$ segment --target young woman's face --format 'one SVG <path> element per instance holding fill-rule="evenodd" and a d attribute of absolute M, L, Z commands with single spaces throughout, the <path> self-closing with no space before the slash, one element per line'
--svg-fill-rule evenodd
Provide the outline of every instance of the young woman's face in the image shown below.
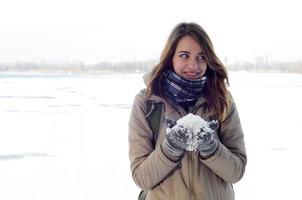
<path fill-rule="evenodd" d="M 207 66 L 203 49 L 192 37 L 188 36 L 184 36 L 179 42 L 178 44 L 172 60 L 175 73 L 182 77 L 183 78 L 190 80 L 198 79 L 202 77 L 205 73 Z"/>

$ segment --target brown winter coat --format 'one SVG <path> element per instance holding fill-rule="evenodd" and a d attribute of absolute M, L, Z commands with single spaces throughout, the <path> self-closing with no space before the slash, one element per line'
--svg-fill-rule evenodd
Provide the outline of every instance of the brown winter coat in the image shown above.
<path fill-rule="evenodd" d="M 141 188 L 145 190 L 149 190 L 146 200 L 234 200 L 234 193 L 232 184 L 238 182 L 242 177 L 244 173 L 247 160 L 243 133 L 236 107 L 232 99 L 231 105 L 225 118 L 220 124 L 220 126 L 215 136 L 220 142 L 218 148 L 213 156 L 207 159 L 203 160 L 196 151 L 186 152 L 180 160 L 175 162 L 166 157 L 161 148 L 161 145 L 166 133 L 166 126 L 163 122 L 160 127 L 158 138 L 155 147 L 153 141 L 153 134 L 146 118 L 146 101 L 147 99 L 143 93 L 139 93 L 135 98 L 131 113 L 129 124 L 129 155 L 130 159 L 132 176 L 136 184 Z M 187 114 L 183 108 L 174 105 L 159 96 L 152 95 L 149 99 L 158 102 L 164 102 L 165 108 L 162 118 L 167 117 L 177 120 Z M 198 115 L 207 120 L 213 119 L 205 112 L 205 98 L 200 98 L 195 105 L 189 112 Z"/>

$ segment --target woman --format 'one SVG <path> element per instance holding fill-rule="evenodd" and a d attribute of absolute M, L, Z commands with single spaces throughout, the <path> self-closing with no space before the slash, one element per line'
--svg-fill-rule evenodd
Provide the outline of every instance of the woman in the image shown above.
<path fill-rule="evenodd" d="M 194 23 L 180 23 L 172 31 L 165 46 L 158 64 L 153 68 L 152 72 L 144 77 L 146 89 L 136 95 L 132 109 L 129 124 L 129 154 L 133 179 L 138 186 L 147 192 L 146 199 L 155 200 L 171 199 L 176 200 L 196 199 L 205 200 L 231 200 L 235 198 L 232 184 L 238 182 L 243 176 L 247 160 L 243 133 L 235 104 L 227 88 L 228 84 L 228 76 L 225 68 L 214 52 L 212 42 L 202 27 Z M 196 151 L 187 151 L 187 138 L 185 133 L 189 130 L 174 123 L 165 123 L 161 119 L 158 132 L 153 133 L 146 117 L 147 113 L 147 101 L 162 103 L 164 108 L 160 118 L 179 120 L 191 113 L 207 121 L 217 120 L 219 125 L 212 133 L 212 137 L 206 139 L 200 138 Z"/>

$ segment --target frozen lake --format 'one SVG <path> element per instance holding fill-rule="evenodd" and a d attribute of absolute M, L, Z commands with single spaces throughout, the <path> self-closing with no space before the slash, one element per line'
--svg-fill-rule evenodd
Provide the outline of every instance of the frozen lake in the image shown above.
<path fill-rule="evenodd" d="M 91 200 L 95 199 L 113 200 L 136 199 L 139 191 L 138 187 L 132 182 L 128 158 L 128 120 L 130 109 L 134 96 L 144 85 L 142 81 L 142 74 L 88 75 L 71 75 L 11 74 L 0 74 L 0 119 L 1 123 L 0 152 L 0 199 L 10 200 L 57 199 Z M 302 82 L 302 75 L 279 73 L 257 73 L 237 72 L 230 74 L 231 90 L 237 104 L 244 131 L 248 156 L 248 164 L 245 176 L 242 181 L 234 185 L 236 194 L 237 200 L 272 199 L 296 199 L 300 197 L 299 185 L 302 178 L 301 145 Z"/>

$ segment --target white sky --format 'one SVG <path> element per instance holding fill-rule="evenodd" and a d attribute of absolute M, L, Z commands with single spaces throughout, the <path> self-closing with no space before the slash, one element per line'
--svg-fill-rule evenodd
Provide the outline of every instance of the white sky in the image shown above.
<path fill-rule="evenodd" d="M 231 59 L 252 59 L 256 56 L 268 55 L 270 59 L 287 60 L 294 60 L 302 58 L 302 28 L 301 24 L 302 14 L 299 0 L 232 0 L 224 1 L 213 0 L 209 1 L 193 0 L 155 0 L 149 1 L 137 0 L 27 0 L 0 0 L 0 61 L 37 61 L 41 60 L 52 61 L 68 61 L 72 60 L 89 62 L 100 61 L 113 61 L 158 59 L 165 42 L 171 30 L 180 21 L 193 21 L 202 25 L 210 36 L 217 53 L 222 58 L 227 57 Z"/>

